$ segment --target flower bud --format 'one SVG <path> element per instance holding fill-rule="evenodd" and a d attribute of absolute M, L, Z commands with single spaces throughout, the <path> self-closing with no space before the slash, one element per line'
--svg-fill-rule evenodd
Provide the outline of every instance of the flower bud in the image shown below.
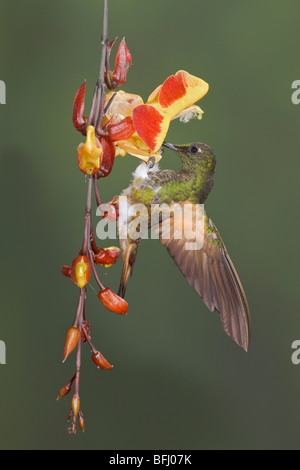
<path fill-rule="evenodd" d="M 79 412 L 80 406 L 80 397 L 78 395 L 74 394 L 72 398 L 72 408 L 74 417 L 76 418 Z"/>
<path fill-rule="evenodd" d="M 132 57 L 127 46 L 124 37 L 119 46 L 115 61 L 115 69 L 108 77 L 105 73 L 106 83 L 109 89 L 114 89 L 124 84 L 126 80 L 127 74 L 132 61 Z M 109 53 L 111 49 L 115 41 L 112 41 L 109 46 Z"/>
<path fill-rule="evenodd" d="M 94 257 L 94 261 L 96 264 L 100 264 L 106 266 L 104 267 L 109 267 L 115 263 L 118 259 L 120 255 L 121 250 L 117 247 L 112 246 L 114 247 L 103 248 L 99 249 L 99 251 Z"/>
<path fill-rule="evenodd" d="M 104 203 L 98 206 L 98 210 L 104 219 L 105 218 L 106 218 L 111 221 L 114 222 L 119 218 L 119 206 L 118 202 L 113 202 L 109 201 L 111 202 Z"/>
<path fill-rule="evenodd" d="M 91 261 L 85 256 L 79 256 L 73 261 L 71 271 L 71 276 L 72 280 L 78 287 L 83 288 L 90 280 L 92 266 L 91 265 Z"/>
<path fill-rule="evenodd" d="M 85 430 L 85 422 L 81 411 L 79 411 L 79 426 L 82 432 L 86 431 Z"/>
<path fill-rule="evenodd" d="M 95 364 L 102 369 L 110 370 L 114 367 L 106 360 L 102 354 L 98 351 L 98 352 L 92 354 L 92 359 Z"/>
<path fill-rule="evenodd" d="M 69 328 L 67 332 L 66 337 L 64 349 L 64 354 L 63 361 L 64 363 L 67 358 L 73 351 L 77 345 L 78 341 L 80 337 L 80 331 L 78 327 L 74 327 Z"/>
<path fill-rule="evenodd" d="M 64 265 L 63 267 L 62 265 L 61 272 L 62 274 L 67 277 L 71 278 L 71 267 Z"/>
<path fill-rule="evenodd" d="M 62 387 L 57 397 L 57 401 L 61 399 L 63 397 L 67 395 L 70 391 L 72 387 L 72 386 L 75 376 L 74 376 L 72 380 L 67 384 Z"/>
<path fill-rule="evenodd" d="M 109 288 L 105 288 L 105 289 L 99 292 L 98 297 L 99 299 L 106 308 L 111 311 L 123 315 L 127 313 L 128 305 L 128 304 L 124 299 L 120 297 L 116 294 Z"/>

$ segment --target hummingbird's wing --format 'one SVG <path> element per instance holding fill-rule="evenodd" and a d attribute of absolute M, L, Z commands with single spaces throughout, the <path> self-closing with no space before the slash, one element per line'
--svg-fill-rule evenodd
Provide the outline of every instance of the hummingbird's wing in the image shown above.
<path fill-rule="evenodd" d="M 220 313 L 222 325 L 226 333 L 247 351 L 249 347 L 250 337 L 250 313 L 244 290 L 225 246 L 216 227 L 203 210 L 197 209 L 195 205 L 187 204 L 193 207 L 196 212 L 197 223 L 200 222 L 198 228 L 191 217 L 176 218 L 175 216 L 161 222 L 159 228 L 160 241 L 167 248 L 170 255 L 190 284 L 203 299 L 208 308 L 212 311 L 216 310 Z"/>

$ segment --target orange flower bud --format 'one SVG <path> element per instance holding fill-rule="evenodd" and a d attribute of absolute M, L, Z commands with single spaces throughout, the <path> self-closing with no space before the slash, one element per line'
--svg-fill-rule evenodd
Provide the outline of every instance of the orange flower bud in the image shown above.
<path fill-rule="evenodd" d="M 64 355 L 63 361 L 64 363 L 67 358 L 73 351 L 77 345 L 78 341 L 80 337 L 80 331 L 78 327 L 72 327 L 68 329 L 66 336 L 65 344 L 64 349 Z"/>
<path fill-rule="evenodd" d="M 92 359 L 95 364 L 102 369 L 104 369 L 108 370 L 113 368 L 113 367 L 104 357 L 100 352 L 98 352 L 92 354 Z"/>
<path fill-rule="evenodd" d="M 79 412 L 80 406 L 80 398 L 79 396 L 74 394 L 72 398 L 72 408 L 74 417 L 76 418 Z"/>
<path fill-rule="evenodd" d="M 91 265 L 91 261 L 85 256 L 79 256 L 73 261 L 71 271 L 71 276 L 72 280 L 78 287 L 82 288 L 88 283 L 90 279 L 92 266 Z"/>
<path fill-rule="evenodd" d="M 81 410 L 79 413 L 79 425 L 82 432 L 86 431 L 85 430 L 85 423 Z"/>
<path fill-rule="evenodd" d="M 99 249 L 99 251 L 94 257 L 94 261 L 96 264 L 100 264 L 106 266 L 104 267 L 109 267 L 117 261 L 119 257 L 121 250 L 117 247 L 109 247 L 107 248 Z"/>
<path fill-rule="evenodd" d="M 99 292 L 98 297 L 104 306 L 109 310 L 116 313 L 121 314 L 123 315 L 127 313 L 128 305 L 128 304 L 124 299 L 120 297 L 116 294 L 109 288 L 105 288 L 105 289 Z"/>
<path fill-rule="evenodd" d="M 67 277 L 71 278 L 71 267 L 64 265 L 63 267 L 62 265 L 61 272 L 62 274 Z"/>
<path fill-rule="evenodd" d="M 70 391 L 72 387 L 72 386 L 75 376 L 74 377 L 68 384 L 61 388 L 57 397 L 57 401 L 68 394 Z"/>

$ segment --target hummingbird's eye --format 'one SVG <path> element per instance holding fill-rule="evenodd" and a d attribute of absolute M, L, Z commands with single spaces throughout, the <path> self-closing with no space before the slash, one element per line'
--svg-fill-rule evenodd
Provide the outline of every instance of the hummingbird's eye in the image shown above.
<path fill-rule="evenodd" d="M 197 147 L 193 145 L 192 147 L 191 145 L 190 151 L 192 154 L 196 154 L 198 151 L 198 147 Z"/>

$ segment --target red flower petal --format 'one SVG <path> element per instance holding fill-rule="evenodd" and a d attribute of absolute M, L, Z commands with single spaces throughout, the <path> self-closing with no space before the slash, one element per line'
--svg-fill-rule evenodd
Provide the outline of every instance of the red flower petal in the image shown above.
<path fill-rule="evenodd" d="M 183 75 L 179 73 L 175 76 L 173 75 L 167 78 L 163 84 L 159 96 L 159 103 L 163 108 L 167 108 L 186 94 L 186 86 Z"/>
<path fill-rule="evenodd" d="M 112 142 L 123 140 L 127 140 L 135 131 L 135 130 L 132 119 L 130 115 L 119 122 L 115 124 L 108 124 L 109 140 Z"/>
<path fill-rule="evenodd" d="M 135 128 L 137 132 L 140 137 L 152 151 L 156 151 L 157 142 L 163 130 L 163 126 L 164 116 L 152 105 L 141 105 L 134 108 L 132 114 L 133 121 Z"/>
<path fill-rule="evenodd" d="M 97 173 L 97 177 L 99 178 L 101 177 L 105 177 L 109 175 L 113 167 L 115 156 L 116 151 L 114 143 L 110 142 L 107 138 L 101 136 L 100 141 L 103 151 L 102 157 L 102 161 L 100 167 L 100 168 Z"/>

